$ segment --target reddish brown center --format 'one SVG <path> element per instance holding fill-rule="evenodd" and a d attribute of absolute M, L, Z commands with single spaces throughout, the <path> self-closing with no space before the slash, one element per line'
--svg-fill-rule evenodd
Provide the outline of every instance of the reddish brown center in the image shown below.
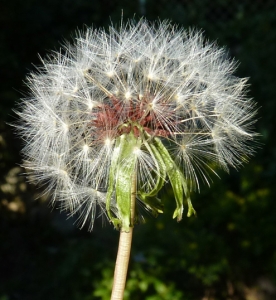
<path fill-rule="evenodd" d="M 164 119 L 162 122 L 157 116 L 152 108 L 152 102 L 150 96 L 136 99 L 130 99 L 126 102 L 123 102 L 114 96 L 113 96 L 108 99 L 110 99 L 109 103 L 98 106 L 92 114 L 93 118 L 92 125 L 97 128 L 97 132 L 101 137 L 108 135 L 115 138 L 123 134 L 127 134 L 132 131 L 136 137 L 139 137 L 143 131 L 151 135 L 166 137 L 170 135 L 170 131 L 168 129 L 168 125 L 164 124 Z"/>

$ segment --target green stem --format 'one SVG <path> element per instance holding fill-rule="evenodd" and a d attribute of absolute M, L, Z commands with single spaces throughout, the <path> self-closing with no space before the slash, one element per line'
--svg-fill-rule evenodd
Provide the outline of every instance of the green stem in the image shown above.
<path fill-rule="evenodd" d="M 129 231 L 127 232 L 122 229 L 121 228 L 120 235 L 118 249 L 116 262 L 114 274 L 114 279 L 111 297 L 111 300 L 122 300 L 124 292 L 126 281 L 127 274 L 130 255 L 132 238 L 133 232 L 135 213 L 136 192 L 137 182 L 136 178 L 136 174 L 133 174 L 132 178 L 131 193 L 131 200 L 130 198 L 131 204 L 131 217 Z"/>

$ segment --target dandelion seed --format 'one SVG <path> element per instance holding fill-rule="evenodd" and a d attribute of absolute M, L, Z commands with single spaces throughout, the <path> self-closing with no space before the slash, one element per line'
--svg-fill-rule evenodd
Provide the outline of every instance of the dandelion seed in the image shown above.
<path fill-rule="evenodd" d="M 255 104 L 246 97 L 247 80 L 234 77 L 236 62 L 225 57 L 225 51 L 205 41 L 201 33 L 179 29 L 168 22 L 150 23 L 142 19 L 137 23 L 130 21 L 118 28 L 110 27 L 108 31 L 88 29 L 86 33 L 79 35 L 74 43 L 64 47 L 65 51 L 52 54 L 48 59 L 42 61 L 43 67 L 36 73 L 29 76 L 28 80 L 31 96 L 23 101 L 23 107 L 18 114 L 21 120 L 17 127 L 25 142 L 23 151 L 26 160 L 25 167 L 32 172 L 31 177 L 36 182 L 47 183 L 46 192 L 51 192 L 54 201 L 71 216 L 78 212 L 81 227 L 88 221 L 91 230 L 98 209 L 99 215 L 107 216 L 114 225 L 127 231 L 132 224 L 130 215 L 131 179 L 136 174 L 136 200 L 156 215 L 164 210 L 158 196 L 166 181 L 172 185 L 176 203 L 175 218 L 181 220 L 185 200 L 188 205 L 188 216 L 194 212 L 190 199 L 190 191 L 199 189 L 202 181 L 209 183 L 211 174 L 216 174 L 214 166 L 228 170 L 229 166 L 238 167 L 253 153 L 252 142 L 256 135 L 252 128 L 256 111 Z M 138 215 L 135 219 L 144 219 Z"/>
<path fill-rule="evenodd" d="M 83 150 L 86 154 L 88 152 L 89 148 L 89 146 L 85 144 L 83 147 Z"/>
<path fill-rule="evenodd" d="M 125 95 L 125 99 L 127 99 L 127 100 L 131 98 L 131 93 L 130 92 L 126 92 Z"/>
<path fill-rule="evenodd" d="M 114 71 L 112 70 L 108 72 L 107 71 L 107 76 L 110 77 L 114 76 Z"/>

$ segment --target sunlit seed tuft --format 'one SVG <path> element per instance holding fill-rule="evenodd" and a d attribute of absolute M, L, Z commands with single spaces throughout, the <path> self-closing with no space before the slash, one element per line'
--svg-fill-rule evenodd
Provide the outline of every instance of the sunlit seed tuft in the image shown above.
<path fill-rule="evenodd" d="M 62 126 L 65 133 L 68 132 L 69 127 L 68 124 L 64 123 L 63 122 Z"/>
<path fill-rule="evenodd" d="M 108 138 L 107 139 L 106 138 L 104 142 L 105 144 L 108 148 L 112 146 L 112 140 Z"/>
<path fill-rule="evenodd" d="M 141 151 L 140 148 L 136 147 L 133 149 L 133 154 L 137 156 L 140 156 L 141 155 Z"/>
<path fill-rule="evenodd" d="M 89 146 L 85 144 L 83 147 L 84 154 L 85 153 L 87 153 L 89 149 Z"/>
<path fill-rule="evenodd" d="M 114 71 L 112 70 L 108 72 L 107 73 L 108 78 L 109 77 L 113 77 L 114 75 Z"/>
<path fill-rule="evenodd" d="M 126 92 L 125 95 L 125 99 L 129 100 L 131 97 L 131 93 L 130 92 Z"/>
<path fill-rule="evenodd" d="M 88 106 L 87 104 L 89 110 L 92 110 L 93 106 L 93 103 L 92 102 L 88 102 Z"/>

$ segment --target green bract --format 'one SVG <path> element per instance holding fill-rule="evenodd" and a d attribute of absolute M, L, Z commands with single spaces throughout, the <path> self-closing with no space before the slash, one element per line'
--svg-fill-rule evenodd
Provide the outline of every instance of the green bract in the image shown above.
<path fill-rule="evenodd" d="M 158 170 L 155 174 L 156 183 L 150 192 L 146 193 L 138 189 L 137 196 L 156 217 L 159 213 L 163 213 L 163 205 L 157 196 L 167 179 L 172 187 L 176 203 L 176 208 L 173 215 L 179 222 L 182 218 L 183 208 L 183 202 L 186 200 L 188 204 L 188 217 L 196 213 L 192 205 L 187 182 L 182 173 L 172 158 L 170 154 L 162 142 L 160 138 L 155 137 L 151 137 L 144 132 L 142 135 L 144 136 L 143 141 L 140 137 L 135 137 L 134 132 L 128 134 L 124 134 L 117 138 L 115 147 L 113 153 L 109 176 L 109 181 L 106 205 L 107 212 L 110 219 L 116 228 L 120 228 L 124 231 L 128 231 L 130 226 L 134 226 L 131 223 L 131 188 L 133 175 L 136 178 L 136 169 L 137 157 L 135 154 L 135 149 L 145 148 L 154 159 L 158 166 Z M 110 207 L 111 200 L 114 193 L 116 194 L 116 202 L 118 210 L 118 214 L 119 218 L 115 218 L 112 213 Z"/>

